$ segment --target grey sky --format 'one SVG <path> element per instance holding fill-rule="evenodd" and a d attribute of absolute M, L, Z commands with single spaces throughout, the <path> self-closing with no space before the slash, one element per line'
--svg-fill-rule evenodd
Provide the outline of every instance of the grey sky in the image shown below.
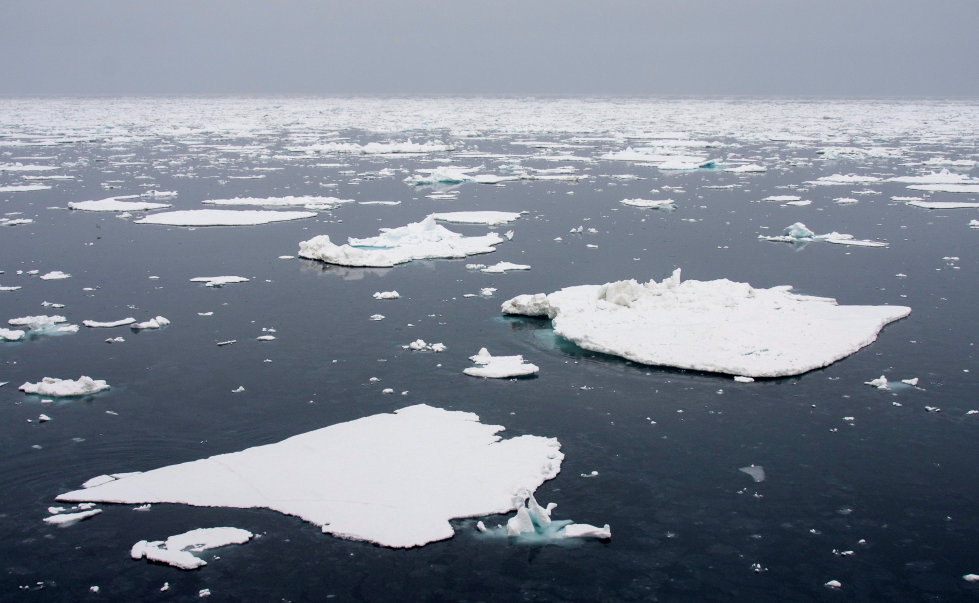
<path fill-rule="evenodd" d="M 330 94 L 450 93 L 469 94 L 739 94 L 845 96 L 979 96 L 979 0 L 487 0 L 284 0 L 259 2 L 254 0 L 0 0 L 0 94 L 291 93 Z"/>

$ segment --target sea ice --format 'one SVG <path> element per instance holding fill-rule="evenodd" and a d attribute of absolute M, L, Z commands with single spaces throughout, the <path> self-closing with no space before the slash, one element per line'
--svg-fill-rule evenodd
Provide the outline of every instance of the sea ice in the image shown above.
<path fill-rule="evenodd" d="M 833 175 L 821 177 L 813 181 L 807 181 L 806 184 L 813 185 L 840 185 L 861 184 L 875 182 L 880 182 L 881 178 L 870 176 L 863 176 L 852 174 L 843 175 L 841 174 L 833 174 Z"/>
<path fill-rule="evenodd" d="M 324 153 L 369 154 L 377 155 L 394 154 L 422 154 L 452 150 L 451 146 L 439 142 L 433 141 L 422 143 L 414 143 L 409 139 L 405 142 L 372 142 L 362 145 L 354 143 L 334 142 L 319 143 L 305 147 L 294 147 L 286 149 L 292 152 L 313 153 L 319 154 Z"/>
<path fill-rule="evenodd" d="M 782 236 L 769 236 L 759 235 L 759 239 L 776 242 L 801 243 L 807 243 L 817 241 L 845 245 L 871 247 L 886 247 L 888 243 L 868 240 L 857 240 L 852 235 L 835 232 L 820 235 L 816 235 L 801 222 L 797 222 L 785 228 Z"/>
<path fill-rule="evenodd" d="M 87 327 L 92 328 L 110 328 L 132 324 L 136 322 L 135 318 L 129 317 L 116 321 L 108 322 L 102 322 L 91 320 L 83 320 L 82 324 Z"/>
<path fill-rule="evenodd" d="M 518 264 L 503 261 L 496 264 L 480 268 L 480 272 L 491 273 L 505 273 L 506 271 L 523 270 L 530 270 L 532 266 L 528 265 Z"/>
<path fill-rule="evenodd" d="M 170 320 L 162 316 L 156 316 L 156 317 L 143 322 L 135 323 L 131 325 L 132 330 L 154 329 L 158 329 L 170 324 Z"/>
<path fill-rule="evenodd" d="M 762 199 L 762 201 L 777 202 L 788 202 L 801 200 L 801 197 L 794 195 L 773 195 Z"/>
<path fill-rule="evenodd" d="M 249 278 L 238 276 L 217 276 L 215 277 L 195 277 L 190 279 L 190 282 L 204 282 L 206 287 L 221 287 L 226 284 L 249 282 Z"/>
<path fill-rule="evenodd" d="M 666 209 L 675 207 L 673 199 L 654 200 L 635 198 L 633 199 L 624 199 L 620 201 L 621 204 L 629 206 L 644 208 Z"/>
<path fill-rule="evenodd" d="M 914 184 L 906 186 L 908 189 L 932 192 L 965 193 L 979 193 L 979 183 L 974 184 Z"/>
<path fill-rule="evenodd" d="M 495 226 L 505 224 L 513 221 L 519 218 L 524 212 L 486 211 L 460 211 L 456 212 L 444 212 L 431 214 L 435 220 L 443 222 L 462 224 L 481 224 L 489 226 Z"/>
<path fill-rule="evenodd" d="M 975 219 L 972 219 L 969 223 L 969 227 L 975 229 L 979 229 L 979 220 Z"/>
<path fill-rule="evenodd" d="M 38 277 L 42 280 L 60 280 L 64 279 L 71 278 L 71 275 L 60 271 L 52 271 Z"/>
<path fill-rule="evenodd" d="M 502 303 L 503 313 L 550 317 L 555 333 L 588 350 L 621 356 L 639 363 L 754 377 L 779 377 L 799 374 L 831 364 L 872 343 L 885 325 L 908 315 L 912 309 L 902 306 L 839 306 L 834 299 L 793 294 L 789 285 L 760 290 L 747 284 L 725 280 L 680 282 L 679 268 L 667 279 L 640 284 L 634 280 L 568 287 L 550 294 L 521 295 Z"/>
<path fill-rule="evenodd" d="M 23 192 L 30 192 L 34 191 L 47 190 L 51 189 L 52 186 L 40 184 L 30 184 L 28 185 L 16 185 L 0 186 L 0 193 Z"/>
<path fill-rule="evenodd" d="M 725 172 L 734 173 L 753 173 L 766 172 L 767 168 L 757 164 L 746 164 L 732 167 L 728 167 L 724 169 Z"/>
<path fill-rule="evenodd" d="M 67 526 L 92 517 L 101 513 L 102 509 L 92 509 L 73 513 L 60 513 L 52 515 L 43 519 L 44 522 L 53 525 Z"/>
<path fill-rule="evenodd" d="M 576 524 L 568 520 L 553 520 L 550 515 L 557 504 L 551 502 L 545 507 L 541 507 L 532 494 L 520 493 L 513 498 L 517 513 L 508 520 L 506 526 L 489 531 L 481 521 L 477 525 L 477 529 L 492 536 L 503 535 L 530 543 L 542 543 L 570 538 L 593 538 L 608 541 L 611 537 L 610 525 L 606 524 L 601 528 L 587 524 Z"/>
<path fill-rule="evenodd" d="M 475 414 L 417 405 L 315 430 L 275 443 L 148 471 L 57 496 L 60 501 L 96 501 L 133 504 L 170 502 L 202 506 L 272 509 L 321 526 L 324 532 L 347 538 L 365 540 L 389 547 L 414 547 L 453 536 L 449 519 L 509 512 L 515 508 L 514 494 L 532 491 L 559 473 L 563 455 L 556 439 L 527 435 L 502 440 L 498 434 L 504 427 L 481 424 Z"/>
<path fill-rule="evenodd" d="M 538 373 L 540 369 L 535 365 L 525 362 L 521 355 L 507 356 L 492 356 L 486 348 L 481 348 L 476 355 L 470 356 L 470 360 L 479 366 L 466 368 L 462 371 L 467 375 L 486 378 L 506 378 L 530 375 Z"/>
<path fill-rule="evenodd" d="M 26 333 L 25 330 L 0 328 L 0 340 L 7 341 L 20 341 L 25 337 Z"/>
<path fill-rule="evenodd" d="M 396 299 L 400 298 L 400 294 L 396 291 L 390 291 L 380 292 L 381 291 L 373 293 L 373 298 L 379 300 L 387 300 Z"/>
<path fill-rule="evenodd" d="M 81 396 L 96 393 L 110 388 L 105 380 L 96 380 L 86 376 L 81 376 L 76 380 L 45 377 L 40 382 L 34 383 L 26 382 L 18 388 L 26 393 L 44 396 L 65 397 Z"/>
<path fill-rule="evenodd" d="M 911 184 L 975 184 L 979 183 L 971 178 L 967 175 L 950 172 L 948 169 L 943 169 L 939 172 L 934 172 L 925 175 L 896 177 L 888 178 L 887 181 L 897 182 Z"/>
<path fill-rule="evenodd" d="M 131 558 L 136 560 L 145 558 L 149 561 L 167 564 L 180 569 L 191 570 L 208 564 L 192 553 L 235 544 L 244 544 L 254 536 L 251 532 L 239 528 L 225 527 L 214 528 L 202 528 L 171 536 L 165 541 L 150 541 L 142 540 L 133 545 L 130 552 Z"/>
<path fill-rule="evenodd" d="M 979 202 L 962 202 L 940 201 L 931 201 L 914 200 L 907 202 L 907 205 L 927 209 L 970 209 L 979 208 Z"/>
<path fill-rule="evenodd" d="M 105 199 L 79 202 L 70 202 L 67 204 L 70 209 L 94 212 L 122 212 L 145 211 L 168 208 L 172 204 L 143 201 L 130 201 L 126 200 L 139 197 L 133 194 L 133 196 L 117 197 L 110 197 Z"/>
<path fill-rule="evenodd" d="M 755 465 L 751 465 L 739 468 L 740 471 L 749 475 L 757 483 L 765 481 L 766 475 L 764 469 L 761 465 Z"/>
<path fill-rule="evenodd" d="M 160 225 L 202 227 L 207 226 L 241 226 L 258 225 L 276 222 L 303 219 L 317 216 L 316 212 L 301 211 L 243 210 L 226 210 L 204 209 L 202 210 L 186 210 L 160 213 L 149 216 L 133 222 L 139 224 L 155 224 Z"/>
<path fill-rule="evenodd" d="M 371 238 L 349 238 L 347 244 L 337 245 L 331 242 L 328 235 L 321 235 L 299 243 L 299 256 L 338 265 L 373 267 L 388 267 L 417 259 L 440 258 L 458 258 L 495 251 L 493 247 L 504 240 L 497 232 L 481 236 L 466 237 L 437 224 L 433 216 L 427 216 L 424 220 L 401 227 L 381 229 L 381 234 Z"/>
<path fill-rule="evenodd" d="M 46 315 L 39 315 L 37 316 L 28 316 L 9 319 L 8 324 L 12 326 L 26 327 L 31 330 L 32 334 L 40 334 L 49 335 L 61 333 L 70 333 L 79 331 L 79 326 L 72 324 L 65 324 L 67 319 L 63 316 L 57 315 L 50 316 Z"/>
<path fill-rule="evenodd" d="M 246 206 L 281 207 L 300 206 L 310 210 L 320 210 L 333 209 L 343 204 L 352 203 L 354 199 L 342 199 L 335 197 L 303 196 L 287 196 L 283 197 L 249 198 L 214 199 L 201 201 L 205 204 L 223 206 L 233 206 L 237 205 Z"/>

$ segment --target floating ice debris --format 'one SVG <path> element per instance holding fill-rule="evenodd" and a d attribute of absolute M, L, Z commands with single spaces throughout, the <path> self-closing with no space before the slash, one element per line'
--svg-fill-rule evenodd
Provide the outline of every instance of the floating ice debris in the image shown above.
<path fill-rule="evenodd" d="M 217 346 L 220 347 L 231 345 L 236 343 L 238 341 L 234 339 L 230 340 L 222 341 L 216 343 Z"/>
<path fill-rule="evenodd" d="M 464 168 L 456 166 L 440 166 L 436 168 L 419 169 L 417 173 L 410 176 L 404 179 L 405 183 L 416 186 L 440 184 L 458 184 L 466 182 L 473 182 L 474 176 L 470 173 L 480 168 Z"/>
<path fill-rule="evenodd" d="M 18 163 L 0 163 L 0 172 L 15 172 L 38 171 L 45 171 L 58 169 L 58 166 L 49 166 L 24 164 Z"/>
<path fill-rule="evenodd" d="M 102 509 L 90 509 L 92 510 L 81 511 L 73 513 L 61 513 L 50 516 L 43 519 L 44 522 L 53 525 L 68 526 L 102 513 Z"/>
<path fill-rule="evenodd" d="M 407 349 L 413 351 L 426 351 L 441 352 L 445 350 L 446 346 L 441 343 L 437 343 L 429 344 L 420 338 L 406 345 L 402 345 L 403 349 Z"/>
<path fill-rule="evenodd" d="M 901 383 L 914 387 L 918 386 L 919 378 L 915 377 L 916 378 L 905 379 L 901 379 Z"/>
<path fill-rule="evenodd" d="M 827 587 L 827 588 L 834 589 L 839 589 L 842 587 L 842 583 L 837 580 L 830 580 L 823 585 Z"/>
<path fill-rule="evenodd" d="M 941 410 L 939 407 L 929 406 L 927 405 L 924 407 L 927 412 L 941 412 Z"/>
<path fill-rule="evenodd" d="M 253 206 L 276 207 L 300 206 L 310 210 L 318 210 L 333 209 L 343 204 L 353 203 L 354 199 L 342 199 L 335 197 L 305 196 L 287 196 L 283 197 L 247 198 L 218 199 L 201 201 L 205 204 L 223 206 Z"/>
<path fill-rule="evenodd" d="M 507 378 L 531 375 L 539 373 L 539 368 L 535 365 L 525 362 L 521 355 L 507 356 L 492 356 L 486 348 L 481 348 L 476 355 L 470 356 L 470 360 L 479 366 L 463 369 L 464 374 L 476 377 L 491 378 Z"/>
<path fill-rule="evenodd" d="M 976 160 L 962 159 L 953 160 L 942 157 L 927 159 L 929 160 L 922 162 L 928 166 L 946 166 L 964 168 L 968 168 L 975 167 L 977 164 Z"/>
<path fill-rule="evenodd" d="M 974 219 L 969 222 L 969 227 L 975 229 L 979 229 L 979 220 L 975 219 Z"/>
<path fill-rule="evenodd" d="M 67 204 L 70 209 L 94 212 L 123 212 L 146 211 L 168 208 L 171 204 L 155 202 L 141 201 L 129 201 L 125 199 L 133 199 L 139 197 L 136 195 L 121 197 L 110 197 L 105 199 L 77 202 L 70 202 Z"/>
<path fill-rule="evenodd" d="M 0 292 L 11 292 L 19 290 L 23 287 L 19 286 L 0 286 Z"/>
<path fill-rule="evenodd" d="M 266 224 L 276 222 L 303 219 L 317 216 L 316 212 L 301 211 L 243 210 L 226 210 L 205 209 L 201 210 L 186 210 L 160 213 L 149 216 L 133 222 L 139 224 L 149 224 L 198 227 L 211 226 L 245 226 Z"/>
<path fill-rule="evenodd" d="M 158 329 L 171 324 L 170 320 L 162 316 L 156 316 L 156 317 L 146 321 L 132 324 L 131 327 L 133 330 L 154 329 Z"/>
<path fill-rule="evenodd" d="M 841 174 L 833 174 L 833 175 L 821 177 L 813 181 L 807 181 L 806 184 L 811 185 L 842 185 L 859 184 L 875 182 L 880 182 L 881 178 L 870 176 L 863 176 L 852 174 L 843 175 Z"/>
<path fill-rule="evenodd" d="M 769 236 L 759 235 L 759 239 L 776 242 L 807 243 L 816 241 L 836 244 L 869 247 L 883 247 L 888 245 L 887 243 L 867 240 L 857 240 L 852 235 L 835 232 L 820 235 L 816 235 L 801 222 L 797 222 L 785 228 L 784 234 L 780 236 Z"/>
<path fill-rule="evenodd" d="M 811 205 L 812 201 L 810 200 L 800 200 L 798 201 L 790 201 L 785 203 L 784 205 L 789 206 L 806 206 Z"/>
<path fill-rule="evenodd" d="M 979 182 L 964 174 L 953 173 L 946 169 L 943 169 L 939 172 L 933 172 L 928 174 L 916 176 L 905 176 L 888 178 L 887 181 L 911 184 L 979 184 Z"/>
<path fill-rule="evenodd" d="M 740 471 L 750 476 L 757 483 L 763 482 L 766 477 L 764 469 L 761 465 L 755 465 L 751 465 L 739 468 Z"/>
<path fill-rule="evenodd" d="M 377 200 L 379 201 L 359 201 L 358 204 L 361 205 L 378 205 L 393 206 L 400 205 L 402 201 L 383 201 Z"/>
<path fill-rule="evenodd" d="M 566 288 L 550 294 L 521 295 L 503 303 L 503 313 L 550 317 L 555 333 L 588 350 L 621 356 L 639 363 L 755 377 L 779 377 L 799 374 L 831 364 L 872 343 L 883 326 L 908 315 L 912 309 L 902 306 L 839 306 L 834 299 L 793 294 L 788 286 L 760 289 L 727 280 L 681 282 L 678 268 L 669 279 L 641 284 L 633 280 Z"/>
<path fill-rule="evenodd" d="M 0 340 L 5 341 L 18 341 L 23 340 L 26 334 L 25 330 L 0 328 Z"/>
<path fill-rule="evenodd" d="M 794 195 L 773 195 L 762 199 L 762 201 L 773 202 L 788 202 L 801 200 L 801 197 Z"/>
<path fill-rule="evenodd" d="M 320 143 L 304 147 L 293 147 L 286 149 L 289 151 L 310 154 L 340 153 L 347 154 L 373 154 L 377 155 L 394 154 L 422 154 L 452 150 L 451 146 L 439 142 L 433 141 L 422 143 L 413 143 L 410 139 L 405 142 L 372 142 L 362 145 L 354 143 L 338 142 Z"/>
<path fill-rule="evenodd" d="M 52 271 L 38 277 L 42 280 L 59 280 L 66 279 L 71 277 L 71 275 L 60 271 Z"/>
<path fill-rule="evenodd" d="M 971 574 L 966 574 L 962 576 L 963 579 L 968 582 L 973 583 L 979 582 L 979 574 L 973 574 L 969 573 Z"/>
<path fill-rule="evenodd" d="M 265 335 L 264 335 L 256 337 L 257 342 L 258 341 L 271 341 L 276 340 L 276 336 L 269 334 Z"/>
<path fill-rule="evenodd" d="M 502 535 L 529 543 L 540 543 L 569 538 L 593 538 L 608 541 L 611 537 L 610 525 L 606 524 L 601 528 L 587 524 L 576 524 L 568 520 L 553 520 L 550 515 L 557 504 L 551 502 L 545 507 L 541 507 L 532 495 L 525 492 L 514 495 L 514 503 L 516 507 L 516 514 L 508 520 L 505 527 L 500 527 L 495 530 L 489 530 L 480 521 L 476 529 L 493 536 Z"/>
<path fill-rule="evenodd" d="M 122 337 L 116 337 L 114 338 L 108 338 L 104 341 L 107 343 L 122 343 L 126 340 Z"/>
<path fill-rule="evenodd" d="M 52 188 L 52 186 L 40 184 L 30 184 L 28 185 L 16 185 L 0 186 L 0 193 L 24 192 L 28 192 L 44 190 L 48 190 Z"/>
<path fill-rule="evenodd" d="M 253 534 L 246 530 L 228 527 L 216 527 L 196 529 L 169 537 L 166 541 L 150 541 L 142 540 L 133 545 L 130 552 L 131 559 L 137 560 L 145 558 L 149 561 L 166 564 L 180 569 L 191 570 L 208 564 L 203 560 L 192 553 L 235 544 L 244 544 L 252 538 Z"/>
<path fill-rule="evenodd" d="M 748 164 L 724 168 L 724 172 L 735 173 L 753 173 L 766 172 L 767 168 L 757 164 L 751 163 L 753 164 Z"/>
<path fill-rule="evenodd" d="M 25 218 L 17 218 L 13 219 L 7 218 L 0 218 L 0 226 L 12 226 L 23 225 L 33 223 L 33 219 Z"/>
<path fill-rule="evenodd" d="M 856 199 L 848 197 L 841 197 L 837 198 L 834 198 L 834 202 L 841 205 L 858 203 L 859 201 Z"/>
<path fill-rule="evenodd" d="M 52 335 L 62 333 L 71 333 L 79 331 L 78 325 L 70 324 L 64 324 L 67 320 L 64 316 L 56 315 L 52 316 L 44 315 L 28 316 L 9 319 L 8 324 L 12 326 L 28 327 L 33 334 Z"/>
<path fill-rule="evenodd" d="M 745 376 L 737 375 L 739 376 L 734 376 L 733 379 L 735 382 L 744 383 L 750 383 L 755 381 L 754 378 Z"/>
<path fill-rule="evenodd" d="M 484 211 L 461 211 L 457 212 L 443 212 L 431 214 L 435 220 L 443 222 L 462 224 L 483 224 L 489 226 L 495 226 L 505 224 L 513 221 L 519 218 L 524 212 Z"/>
<path fill-rule="evenodd" d="M 497 290 L 496 288 L 492 287 L 486 287 L 480 289 L 480 295 L 488 297 L 493 295 Z"/>
<path fill-rule="evenodd" d="M 308 521 L 337 536 L 374 542 L 388 547 L 414 547 L 453 536 L 449 519 L 509 512 L 515 508 L 514 494 L 521 491 L 531 492 L 558 473 L 564 456 L 556 439 L 527 435 L 503 440 L 499 436 L 502 426 L 482 425 L 475 414 L 417 405 L 312 431 L 272 444 L 149 471 L 58 496 L 60 501 L 98 501 L 132 504 L 164 502 L 239 508 L 267 508 Z"/>
<path fill-rule="evenodd" d="M 888 381 L 884 375 L 877 378 L 864 383 L 870 385 L 879 389 L 888 389 Z"/>
<path fill-rule="evenodd" d="M 914 184 L 906 186 L 908 189 L 932 192 L 965 193 L 979 193 L 979 183 L 973 184 Z"/>
<path fill-rule="evenodd" d="M 371 321 L 378 321 L 382 320 L 386 317 L 385 316 L 381 314 L 374 314 L 369 317 Z"/>
<path fill-rule="evenodd" d="M 458 258 L 495 251 L 493 246 L 502 242 L 503 238 L 495 232 L 482 236 L 466 237 L 437 224 L 433 216 L 427 216 L 423 221 L 396 228 L 381 229 L 380 236 L 362 239 L 348 238 L 348 244 L 338 245 L 332 243 L 328 235 L 321 235 L 299 243 L 299 256 L 338 265 L 385 267 L 392 266 L 417 259 L 440 258 Z"/>
<path fill-rule="evenodd" d="M 47 415 L 42 413 L 43 414 L 40 414 L 38 418 L 38 422 L 41 423 L 51 421 L 51 417 Z"/>
<path fill-rule="evenodd" d="M 204 282 L 206 287 L 221 287 L 224 285 L 238 283 L 249 282 L 249 278 L 238 276 L 218 276 L 214 277 L 195 277 L 190 279 L 190 282 Z"/>
<path fill-rule="evenodd" d="M 481 268 L 479 271 L 489 273 L 505 273 L 506 271 L 517 270 L 530 270 L 532 266 L 528 265 L 516 264 L 508 262 L 499 262 L 499 263 Z"/>
<path fill-rule="evenodd" d="M 658 164 L 656 167 L 661 170 L 679 171 L 682 170 L 694 170 L 704 168 L 713 168 L 716 161 L 704 158 L 695 158 L 692 162 L 684 159 L 671 159 Z"/>
<path fill-rule="evenodd" d="M 241 393 L 245 391 L 245 390 L 244 386 L 240 386 L 233 390 L 232 389 L 232 393 Z"/>
<path fill-rule="evenodd" d="M 90 395 L 110 388 L 105 380 L 96 380 L 86 376 L 81 376 L 76 380 L 45 377 L 40 382 L 34 383 L 26 382 L 18 388 L 26 393 L 44 396 L 61 397 L 69 397 Z"/>
<path fill-rule="evenodd" d="M 382 292 L 381 291 L 373 293 L 373 298 L 379 300 L 387 300 L 396 299 L 400 298 L 400 294 L 396 291 L 386 291 Z"/>
<path fill-rule="evenodd" d="M 107 322 L 102 322 L 91 320 L 83 320 L 82 324 L 87 327 L 92 328 L 110 328 L 132 324 L 136 322 L 135 318 L 129 317 L 115 321 Z"/>
<path fill-rule="evenodd" d="M 956 202 L 930 201 L 912 200 L 906 204 L 908 205 L 926 209 L 966 209 L 979 208 L 979 202 Z"/>
<path fill-rule="evenodd" d="M 624 199 L 619 202 L 624 205 L 642 208 L 663 209 L 672 208 L 676 207 L 672 199 L 654 200 L 636 198 L 632 199 Z"/>

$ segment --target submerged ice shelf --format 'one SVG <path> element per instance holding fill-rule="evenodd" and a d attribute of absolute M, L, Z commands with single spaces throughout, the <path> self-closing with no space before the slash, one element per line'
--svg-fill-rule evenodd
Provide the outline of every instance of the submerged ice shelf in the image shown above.
<path fill-rule="evenodd" d="M 751 377 L 780 377 L 800 374 L 831 364 L 872 343 L 885 325 L 908 315 L 912 309 L 902 306 L 840 306 L 835 299 L 792 294 L 788 286 L 760 289 L 724 279 L 709 281 L 681 281 L 679 268 L 668 279 L 641 284 L 634 280 L 569 287 L 550 294 L 521 295 L 502 303 L 504 314 L 550 317 L 555 333 L 588 350 L 620 356 L 639 363 Z"/>
<path fill-rule="evenodd" d="M 315 430 L 275 443 L 115 478 L 107 476 L 91 482 L 93 486 L 59 495 L 59 501 L 122 503 L 179 503 L 199 506 L 271 509 L 321 526 L 323 532 L 391 547 L 415 547 L 454 536 L 449 519 L 510 512 L 515 509 L 514 494 L 524 491 L 531 493 L 559 473 L 563 457 L 557 439 L 527 435 L 501 440 L 502 426 L 481 424 L 475 414 L 417 405 Z"/>

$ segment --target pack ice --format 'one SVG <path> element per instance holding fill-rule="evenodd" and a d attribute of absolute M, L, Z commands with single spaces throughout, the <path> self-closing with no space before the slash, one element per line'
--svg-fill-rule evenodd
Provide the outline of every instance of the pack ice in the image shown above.
<path fill-rule="evenodd" d="M 299 256 L 338 265 L 368 267 L 388 267 L 418 259 L 447 258 L 460 258 L 494 251 L 494 246 L 504 240 L 498 233 L 492 233 L 482 236 L 467 237 L 437 224 L 434 216 L 430 215 L 423 220 L 396 228 L 382 228 L 379 236 L 367 238 L 348 238 L 348 244 L 335 245 L 326 234 L 299 243 Z"/>
<path fill-rule="evenodd" d="M 840 306 L 835 299 L 791 294 L 789 285 L 760 289 L 726 279 L 681 282 L 679 268 L 668 279 L 641 284 L 631 279 L 599 285 L 571 286 L 550 294 L 521 295 L 502 303 L 504 314 L 550 317 L 555 333 L 588 350 L 620 356 L 639 363 L 752 377 L 781 377 L 799 374 L 831 364 L 872 343 L 883 326 L 908 315 L 912 309 L 902 306 Z"/>
<path fill-rule="evenodd" d="M 198 506 L 271 509 L 321 526 L 324 533 L 398 548 L 419 546 L 454 536 L 449 519 L 510 512 L 515 509 L 517 492 L 532 492 L 559 473 L 563 456 L 557 439 L 526 435 L 501 440 L 502 426 L 481 424 L 476 414 L 446 410 L 421 404 L 326 427 L 270 444 L 112 479 L 92 481 L 92 487 L 62 494 L 57 500 L 138 504 L 149 503 L 180 503 Z"/>

